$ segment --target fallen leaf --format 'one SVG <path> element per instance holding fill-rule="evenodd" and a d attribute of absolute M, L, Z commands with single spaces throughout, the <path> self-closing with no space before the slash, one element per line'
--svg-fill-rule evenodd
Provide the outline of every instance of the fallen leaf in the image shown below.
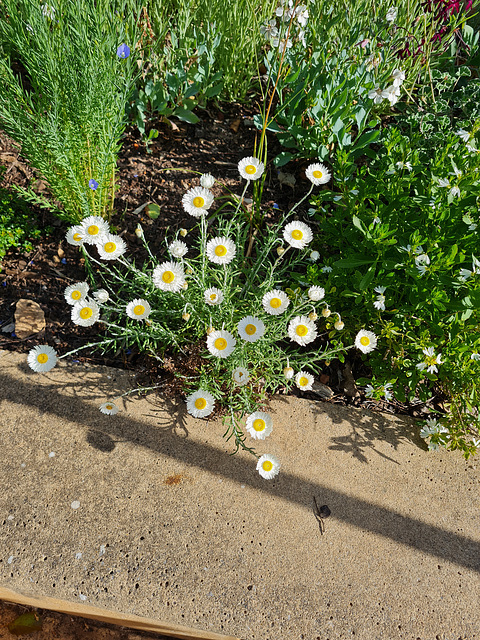
<path fill-rule="evenodd" d="M 241 123 L 241 119 L 235 119 L 230 125 L 230 129 L 235 133 L 237 133 L 240 125 Z"/>
<path fill-rule="evenodd" d="M 31 300 L 21 299 L 16 303 L 15 318 L 15 333 L 19 339 L 24 339 L 36 334 L 45 329 L 45 315 L 39 304 Z"/>
<path fill-rule="evenodd" d="M 42 621 L 35 612 L 30 612 L 21 615 L 18 618 L 8 625 L 8 630 L 14 635 L 19 636 L 33 633 L 37 631 L 42 630 Z"/>

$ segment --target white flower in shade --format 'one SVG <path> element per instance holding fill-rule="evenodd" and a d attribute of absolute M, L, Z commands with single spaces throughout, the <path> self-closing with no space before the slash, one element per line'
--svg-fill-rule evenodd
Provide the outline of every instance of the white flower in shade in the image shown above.
<path fill-rule="evenodd" d="M 293 45 L 292 40 L 283 38 L 281 39 L 277 37 L 273 37 L 271 41 L 272 46 L 278 49 L 280 53 L 283 53 L 286 49 L 290 49 Z"/>
<path fill-rule="evenodd" d="M 280 315 L 289 307 L 290 301 L 287 294 L 280 290 L 275 289 L 268 292 L 263 296 L 262 300 L 262 304 L 266 312 L 271 315 Z"/>
<path fill-rule="evenodd" d="M 110 415 L 114 415 L 118 413 L 119 409 L 117 405 L 115 403 L 111 402 L 106 402 L 101 405 L 100 405 L 99 409 L 103 414 Z"/>
<path fill-rule="evenodd" d="M 406 168 L 409 172 L 411 172 L 413 168 L 410 162 L 409 161 L 405 162 L 401 161 L 397 161 L 396 165 L 399 170 L 402 169 Z"/>
<path fill-rule="evenodd" d="M 68 243 L 74 246 L 81 246 L 83 243 L 83 234 L 82 236 L 83 229 L 82 225 L 75 225 L 70 227 L 67 232 L 65 237 Z"/>
<path fill-rule="evenodd" d="M 309 288 L 308 292 L 308 296 L 310 300 L 315 301 L 319 301 L 323 299 L 325 295 L 325 289 L 319 286 L 313 286 Z"/>
<path fill-rule="evenodd" d="M 242 319 L 238 322 L 237 329 L 239 334 L 242 339 L 248 342 L 255 342 L 263 336 L 265 332 L 265 326 L 262 320 L 251 316 L 247 316 Z"/>
<path fill-rule="evenodd" d="M 466 143 L 469 142 L 470 137 L 470 133 L 463 129 L 461 129 L 455 133 Z"/>
<path fill-rule="evenodd" d="M 296 374 L 295 378 L 295 382 L 298 388 L 304 391 L 311 390 L 314 380 L 314 376 L 309 373 L 302 370 Z"/>
<path fill-rule="evenodd" d="M 332 272 L 333 268 L 329 266 L 325 266 L 320 270 L 324 273 L 328 273 Z"/>
<path fill-rule="evenodd" d="M 306 6 L 302 4 L 302 5 L 297 6 L 296 10 L 295 11 L 295 16 L 299 25 L 302 27 L 306 27 L 308 20 L 309 14 L 308 10 Z"/>
<path fill-rule="evenodd" d="M 223 291 L 217 288 L 213 287 L 208 289 L 204 291 L 204 299 L 207 304 L 212 306 L 221 304 L 224 300 L 224 296 Z"/>
<path fill-rule="evenodd" d="M 248 370 L 244 367 L 239 367 L 235 368 L 232 375 L 235 382 L 238 386 L 243 386 L 247 384 L 250 378 Z"/>
<path fill-rule="evenodd" d="M 449 194 L 453 197 L 459 197 L 461 194 L 460 188 L 457 186 L 455 186 L 451 188 Z"/>
<path fill-rule="evenodd" d="M 400 87 L 405 79 L 405 74 L 402 70 L 396 69 L 395 69 L 392 74 L 393 78 L 393 85 L 396 87 Z"/>
<path fill-rule="evenodd" d="M 417 369 L 422 371 L 426 369 L 429 374 L 437 373 L 438 369 L 436 365 L 442 364 L 441 354 L 436 355 L 434 351 L 434 347 L 423 348 L 423 354 L 427 357 L 425 357 L 424 361 L 416 365 Z"/>
<path fill-rule="evenodd" d="M 128 316 L 132 319 L 137 320 L 142 320 L 148 317 L 151 312 L 151 307 L 148 301 L 141 299 L 135 299 L 128 303 L 126 307 L 126 312 Z"/>
<path fill-rule="evenodd" d="M 56 351 L 51 347 L 47 345 L 38 345 L 30 350 L 27 357 L 27 362 L 31 369 L 41 373 L 50 371 L 56 365 L 58 360 Z"/>
<path fill-rule="evenodd" d="M 319 163 L 315 163 L 308 166 L 305 172 L 306 176 L 311 183 L 316 186 L 320 185 L 325 184 L 331 179 L 331 175 L 327 169 L 323 164 Z"/>
<path fill-rule="evenodd" d="M 279 474 L 280 467 L 280 463 L 277 458 L 272 455 L 268 454 L 264 454 L 258 460 L 256 468 L 260 475 L 265 479 L 272 479 Z"/>
<path fill-rule="evenodd" d="M 294 370 L 292 367 L 288 366 L 286 368 L 285 366 L 283 373 L 286 379 L 289 380 L 293 378 L 294 374 Z"/>
<path fill-rule="evenodd" d="M 98 216 L 89 216 L 84 219 L 80 225 L 81 229 L 78 233 L 83 237 L 83 241 L 87 244 L 96 244 L 100 241 L 102 237 L 110 232 L 108 223 L 102 218 Z"/>
<path fill-rule="evenodd" d="M 194 217 L 198 218 L 203 216 L 211 206 L 214 200 L 213 194 L 207 189 L 203 187 L 194 187 L 185 194 L 182 199 L 182 204 L 186 212 Z"/>
<path fill-rule="evenodd" d="M 271 417 L 268 413 L 257 411 L 247 416 L 246 423 L 246 429 L 253 439 L 263 440 L 271 433 L 273 426 L 273 422 Z"/>
<path fill-rule="evenodd" d="M 234 258 L 236 254 L 236 247 L 233 241 L 225 237 L 215 237 L 206 244 L 206 253 L 209 260 L 214 263 L 222 265 L 229 264 Z"/>
<path fill-rule="evenodd" d="M 172 262 L 165 262 L 155 267 L 152 276 L 153 284 L 162 291 L 178 292 L 182 289 L 185 282 L 185 274 L 182 265 Z"/>
<path fill-rule="evenodd" d="M 188 413 L 196 418 L 203 418 L 208 416 L 213 412 L 215 401 L 211 393 L 200 388 L 199 390 L 189 395 L 186 399 Z"/>
<path fill-rule="evenodd" d="M 81 300 L 72 306 L 71 317 L 72 321 L 77 325 L 87 327 L 92 325 L 99 319 L 100 311 L 97 303 L 93 300 L 86 298 L 85 300 Z"/>
<path fill-rule="evenodd" d="M 278 29 L 276 25 L 276 19 L 271 19 L 260 26 L 260 32 L 267 40 L 274 37 L 278 36 Z"/>
<path fill-rule="evenodd" d="M 183 241 L 175 240 L 170 244 L 168 248 L 171 255 L 175 258 L 179 259 L 185 256 L 188 251 L 188 247 Z"/>
<path fill-rule="evenodd" d="M 73 305 L 77 302 L 81 300 L 86 298 L 89 290 L 89 286 L 87 282 L 80 282 L 67 286 L 64 292 L 64 296 L 68 304 Z"/>
<path fill-rule="evenodd" d="M 475 361 L 479 361 L 480 359 L 480 354 L 476 352 L 475 352 L 471 354 L 470 359 Z"/>
<path fill-rule="evenodd" d="M 362 330 L 357 333 L 355 340 L 355 347 L 361 351 L 365 354 L 369 353 L 375 349 L 377 345 L 377 337 L 373 332 L 369 331 Z"/>
<path fill-rule="evenodd" d="M 228 357 L 233 351 L 236 345 L 236 340 L 232 334 L 225 330 L 215 330 L 210 333 L 207 338 L 207 347 L 211 354 L 217 357 L 224 358 Z"/>
<path fill-rule="evenodd" d="M 386 18 L 385 18 L 387 22 L 391 23 L 395 21 L 397 17 L 397 9 L 396 7 L 391 7 L 387 12 L 386 14 Z"/>
<path fill-rule="evenodd" d="M 297 316 L 291 320 L 288 326 L 288 334 L 291 340 L 302 346 L 305 346 L 311 342 L 314 341 L 317 336 L 317 332 L 315 324 L 307 316 Z"/>
<path fill-rule="evenodd" d="M 368 398 L 373 398 L 375 391 L 374 387 L 371 385 L 367 385 L 365 391 L 365 396 Z"/>
<path fill-rule="evenodd" d="M 100 289 L 97 291 L 92 293 L 95 300 L 98 304 L 102 304 L 106 303 L 109 299 L 109 292 L 104 289 Z"/>
<path fill-rule="evenodd" d="M 312 241 L 313 237 L 312 231 L 306 224 L 299 221 L 292 221 L 285 226 L 283 233 L 284 238 L 293 248 L 303 249 Z"/>
<path fill-rule="evenodd" d="M 377 85 L 376 87 L 368 92 L 368 98 L 373 100 L 374 104 L 378 104 L 382 102 L 384 98 L 383 94 L 383 90 Z"/>
<path fill-rule="evenodd" d="M 385 296 L 383 295 L 384 291 L 385 293 L 386 287 L 380 286 L 378 286 L 373 290 L 379 294 L 373 304 L 376 309 L 379 310 L 385 310 Z"/>
<path fill-rule="evenodd" d="M 55 8 L 52 6 L 48 4 L 42 4 L 41 7 L 42 13 L 43 15 L 51 20 L 53 20 L 55 16 Z"/>
<path fill-rule="evenodd" d="M 429 264 L 430 264 L 430 259 L 428 255 L 426 254 L 421 254 L 415 257 L 415 261 L 416 267 L 419 272 L 420 275 L 425 275 L 426 272 Z"/>
<path fill-rule="evenodd" d="M 200 186 L 206 189 L 210 189 L 215 183 L 215 178 L 209 173 L 205 173 L 207 174 L 203 174 L 200 178 Z"/>
<path fill-rule="evenodd" d="M 264 164 L 258 159 L 254 157 L 246 157 L 241 160 L 238 164 L 238 170 L 242 178 L 249 180 L 255 180 L 259 179 L 262 175 L 264 171 Z"/>
<path fill-rule="evenodd" d="M 440 187 L 442 187 L 446 188 L 450 187 L 450 183 L 448 179 L 444 178 L 439 178 L 438 181 Z"/>
<path fill-rule="evenodd" d="M 312 260 L 314 262 L 318 261 L 320 257 L 320 255 L 318 251 L 312 251 L 310 254 L 310 260 Z"/>
<path fill-rule="evenodd" d="M 345 325 L 343 321 L 341 320 L 337 320 L 334 324 L 334 328 L 337 330 L 343 330 Z"/>
<path fill-rule="evenodd" d="M 382 91 L 382 94 L 383 98 L 388 99 L 390 103 L 391 107 L 392 106 L 397 102 L 401 92 L 399 87 L 392 84 Z"/>
<path fill-rule="evenodd" d="M 96 244 L 98 252 L 101 258 L 107 260 L 115 260 L 125 253 L 127 247 L 125 241 L 119 236 L 108 233 L 103 236 Z"/>

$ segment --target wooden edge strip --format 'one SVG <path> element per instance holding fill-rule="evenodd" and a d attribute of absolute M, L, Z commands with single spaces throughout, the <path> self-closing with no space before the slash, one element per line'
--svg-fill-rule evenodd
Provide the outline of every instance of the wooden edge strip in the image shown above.
<path fill-rule="evenodd" d="M 153 619 L 146 618 L 135 615 L 125 614 L 86 604 L 72 602 L 44 596 L 26 595 L 0 586 L 0 600 L 23 605 L 91 619 L 106 623 L 127 627 L 138 630 L 152 632 L 188 640 L 241 640 L 236 637 L 206 631 L 202 631 L 170 623 L 162 623 Z"/>

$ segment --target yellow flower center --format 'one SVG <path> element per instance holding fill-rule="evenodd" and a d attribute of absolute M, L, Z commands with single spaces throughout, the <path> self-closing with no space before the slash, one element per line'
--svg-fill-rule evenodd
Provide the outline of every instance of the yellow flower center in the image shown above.
<path fill-rule="evenodd" d="M 142 305 L 136 305 L 133 310 L 133 313 L 136 315 L 143 315 L 145 312 L 145 307 Z"/>
<path fill-rule="evenodd" d="M 306 386 L 307 386 L 309 381 L 307 377 L 302 376 L 299 380 L 299 384 L 301 387 Z"/>
<path fill-rule="evenodd" d="M 114 242 L 107 242 L 104 246 L 104 248 L 105 252 L 109 253 L 113 253 L 116 249 L 116 246 Z"/>
<path fill-rule="evenodd" d="M 175 276 L 173 272 L 169 271 L 165 271 L 162 275 L 162 280 L 166 283 L 172 283 L 174 280 Z"/>
<path fill-rule="evenodd" d="M 99 233 L 99 229 L 98 226 L 94 225 L 90 225 L 87 230 L 88 234 L 94 236 L 92 235 L 96 235 Z"/>
<path fill-rule="evenodd" d="M 205 409 L 205 408 L 207 404 L 206 400 L 203 398 L 200 398 L 196 399 L 194 404 L 196 409 L 201 410 Z"/>
<path fill-rule="evenodd" d="M 367 336 L 363 336 L 360 338 L 360 342 L 362 346 L 367 346 L 370 344 L 370 340 Z"/>
<path fill-rule="evenodd" d="M 291 235 L 294 240 L 301 240 L 303 237 L 303 232 L 298 229 L 294 229 L 296 230 L 293 230 Z"/>
<path fill-rule="evenodd" d="M 322 178 L 323 174 L 320 170 L 317 170 L 313 171 L 313 177 L 317 179 L 318 179 Z"/>
<path fill-rule="evenodd" d="M 266 424 L 264 420 L 262 419 L 255 419 L 253 423 L 253 427 L 256 432 L 260 432 L 264 430 L 266 426 Z"/>
<path fill-rule="evenodd" d="M 253 165 L 247 165 L 245 168 L 245 172 L 250 175 L 251 175 L 255 174 L 257 170 L 255 166 Z"/>
<path fill-rule="evenodd" d="M 245 332 L 249 335 L 253 335 L 255 334 L 257 329 L 255 325 L 251 324 L 247 324 L 245 328 Z"/>
<path fill-rule="evenodd" d="M 79 314 L 82 319 L 89 319 L 91 316 L 92 318 L 93 313 L 92 309 L 88 307 L 85 307 L 81 309 Z"/>
<path fill-rule="evenodd" d="M 268 460 L 267 460 L 262 463 L 262 467 L 264 471 L 268 472 L 272 470 L 273 466 L 272 462 Z"/>
<path fill-rule="evenodd" d="M 270 301 L 270 306 L 275 309 L 279 308 L 281 306 L 282 302 L 280 298 L 272 298 Z"/>
<path fill-rule="evenodd" d="M 217 350 L 224 350 L 227 346 L 227 341 L 223 338 L 218 338 L 214 341 L 214 345 Z"/>
<path fill-rule="evenodd" d="M 81 239 L 82 239 L 80 234 L 79 233 L 75 233 L 73 236 L 73 240 L 77 242 L 81 241 Z"/>
<path fill-rule="evenodd" d="M 298 325 L 295 330 L 297 335 L 301 337 L 306 336 L 308 333 L 308 327 L 307 327 L 304 325 Z"/>
<path fill-rule="evenodd" d="M 217 298 L 217 294 L 213 293 L 214 294 L 210 294 L 210 299 L 211 301 L 215 301 Z"/>
<path fill-rule="evenodd" d="M 113 409 L 113 405 L 109 404 L 107 404 L 105 408 L 110 411 L 111 410 Z"/>
<path fill-rule="evenodd" d="M 48 359 L 48 355 L 44 353 L 40 353 L 37 357 L 37 361 L 38 363 L 43 364 L 47 362 L 49 358 Z"/>
<path fill-rule="evenodd" d="M 226 255 L 227 251 L 226 247 L 222 245 L 218 245 L 215 249 L 215 253 L 217 256 L 222 257 Z"/>
<path fill-rule="evenodd" d="M 76 290 L 71 293 L 71 298 L 75 300 L 77 300 L 81 298 L 82 296 L 81 292 L 78 290 Z"/>
<path fill-rule="evenodd" d="M 205 202 L 204 198 L 200 196 L 197 196 L 193 198 L 193 205 L 198 208 L 200 208 L 204 207 Z"/>
<path fill-rule="evenodd" d="M 242 371 L 238 371 L 237 374 L 240 379 L 243 377 L 244 373 Z"/>

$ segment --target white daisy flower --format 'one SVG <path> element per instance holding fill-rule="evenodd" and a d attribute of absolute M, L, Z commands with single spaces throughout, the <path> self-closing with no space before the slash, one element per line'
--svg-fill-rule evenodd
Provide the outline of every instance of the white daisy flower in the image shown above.
<path fill-rule="evenodd" d="M 369 353 L 375 349 L 377 345 L 377 337 L 373 332 L 369 331 L 362 330 L 357 333 L 355 340 L 355 347 L 361 351 L 366 354 Z"/>
<path fill-rule="evenodd" d="M 319 301 L 323 299 L 325 295 L 325 289 L 319 286 L 313 286 L 309 288 L 308 292 L 308 296 L 310 300 L 315 301 Z"/>
<path fill-rule="evenodd" d="M 126 312 L 128 316 L 132 319 L 137 320 L 142 320 L 146 318 L 150 315 L 151 311 L 151 307 L 148 301 L 141 299 L 135 299 L 128 303 L 126 307 Z"/>
<path fill-rule="evenodd" d="M 382 102 L 384 98 L 383 94 L 383 90 L 377 85 L 376 87 L 368 92 L 368 98 L 373 100 L 374 104 L 378 104 Z"/>
<path fill-rule="evenodd" d="M 175 258 L 179 259 L 183 257 L 187 254 L 188 250 L 187 246 L 183 241 L 175 240 L 170 244 L 168 248 L 171 255 Z"/>
<path fill-rule="evenodd" d="M 475 361 L 479 361 L 480 359 L 480 354 L 476 352 L 475 352 L 471 354 L 470 359 Z"/>
<path fill-rule="evenodd" d="M 303 249 L 312 241 L 313 237 L 311 229 L 305 224 L 299 221 L 292 221 L 285 226 L 283 233 L 284 238 L 293 248 Z"/>
<path fill-rule="evenodd" d="M 283 53 L 286 49 L 290 49 L 293 45 L 292 40 L 290 39 L 284 39 L 286 38 L 279 39 L 278 37 L 274 37 L 271 41 L 272 46 L 278 49 L 280 53 Z"/>
<path fill-rule="evenodd" d="M 214 408 L 215 400 L 211 393 L 200 388 L 199 390 L 189 395 L 186 399 L 188 413 L 196 418 L 203 418 L 209 416 L 212 412 Z"/>
<path fill-rule="evenodd" d="M 268 454 L 264 454 L 258 460 L 256 468 L 260 475 L 265 479 L 272 479 L 279 474 L 279 470 L 281 465 L 277 458 L 272 455 Z"/>
<path fill-rule="evenodd" d="M 311 342 L 314 341 L 317 336 L 317 332 L 315 324 L 307 316 L 297 316 L 291 320 L 288 326 L 288 334 L 291 340 L 292 341 L 297 343 L 302 346 L 305 346 Z"/>
<path fill-rule="evenodd" d="M 205 303 L 212 306 L 221 304 L 224 300 L 224 296 L 223 291 L 217 288 L 213 287 L 208 289 L 204 291 L 204 297 Z"/>
<path fill-rule="evenodd" d="M 71 311 L 71 319 L 77 325 L 86 327 L 91 326 L 99 320 L 100 311 L 97 303 L 93 300 L 87 298 L 74 304 Z"/>
<path fill-rule="evenodd" d="M 404 71 L 397 69 L 395 69 L 392 74 L 393 78 L 393 85 L 396 87 L 400 87 L 403 82 L 405 79 L 405 75 Z"/>
<path fill-rule="evenodd" d="M 295 16 L 299 25 L 302 27 L 306 27 L 308 21 L 309 15 L 308 9 L 304 4 L 297 6 L 297 7 L 295 11 Z"/>
<path fill-rule="evenodd" d="M 206 248 L 207 257 L 213 263 L 222 265 L 229 264 L 234 258 L 236 254 L 236 247 L 233 241 L 225 237 L 215 237 L 207 243 Z"/>
<path fill-rule="evenodd" d="M 107 222 L 99 216 L 89 216 L 81 221 L 79 234 L 83 237 L 83 241 L 87 244 L 95 244 L 101 240 L 105 234 L 109 234 L 110 230 Z"/>
<path fill-rule="evenodd" d="M 155 267 L 152 276 L 153 283 L 156 287 L 163 291 L 178 292 L 182 289 L 185 282 L 185 274 L 182 265 L 174 262 L 165 262 Z"/>
<path fill-rule="evenodd" d="M 206 189 L 210 189 L 215 183 L 215 178 L 209 173 L 205 173 L 207 174 L 203 174 L 200 178 L 200 186 Z"/>
<path fill-rule="evenodd" d="M 217 357 L 224 358 L 228 357 L 233 351 L 236 345 L 236 340 L 232 334 L 225 330 L 215 330 L 210 333 L 207 338 L 207 347 L 211 354 Z"/>
<path fill-rule="evenodd" d="M 125 241 L 120 236 L 108 233 L 107 232 L 96 244 L 97 249 L 101 258 L 105 260 L 115 260 L 125 253 L 127 247 Z"/>
<path fill-rule="evenodd" d="M 235 382 L 238 386 L 243 386 L 247 384 L 250 378 L 248 370 L 244 367 L 241 366 L 234 369 L 232 375 Z"/>
<path fill-rule="evenodd" d="M 421 371 L 426 369 L 429 374 L 437 373 L 438 369 L 436 365 L 442 364 L 441 354 L 436 355 L 434 351 L 434 347 L 423 348 L 423 352 L 426 357 L 425 357 L 424 361 L 416 365 L 417 369 Z"/>
<path fill-rule="evenodd" d="M 286 368 L 285 366 L 283 373 L 286 379 L 289 380 L 293 378 L 294 374 L 294 370 L 292 367 L 288 366 Z"/>
<path fill-rule="evenodd" d="M 327 183 L 330 179 L 331 175 L 327 169 L 323 164 L 319 163 L 315 163 L 308 166 L 305 172 L 306 176 L 311 183 L 316 186 Z"/>
<path fill-rule="evenodd" d="M 89 286 L 87 282 L 77 282 L 77 283 L 67 286 L 64 292 L 64 296 L 68 304 L 73 305 L 77 302 L 81 300 L 86 298 L 89 290 Z"/>
<path fill-rule="evenodd" d="M 83 229 L 82 225 L 75 225 L 70 227 L 67 232 L 65 237 L 68 243 L 74 246 L 79 246 L 83 245 L 84 239 L 82 233 Z"/>
<path fill-rule="evenodd" d="M 289 307 L 290 301 L 287 294 L 280 290 L 275 289 L 268 292 L 263 296 L 262 300 L 262 304 L 266 312 L 271 315 L 280 315 Z"/>
<path fill-rule="evenodd" d="M 237 330 L 239 334 L 242 339 L 248 342 L 255 342 L 263 336 L 265 332 L 265 326 L 262 320 L 251 316 L 247 316 L 240 320 L 237 326 Z"/>
<path fill-rule="evenodd" d="M 318 251 L 312 251 L 310 254 L 309 258 L 314 262 L 318 261 L 320 257 L 320 255 Z"/>
<path fill-rule="evenodd" d="M 98 304 L 102 304 L 106 303 L 109 299 L 110 297 L 108 292 L 104 289 L 100 289 L 97 291 L 92 293 L 95 300 Z"/>
<path fill-rule="evenodd" d="M 257 411 L 247 416 L 246 423 L 246 429 L 253 439 L 263 440 L 272 432 L 273 424 L 273 420 L 269 414 L 261 411 Z"/>
<path fill-rule="evenodd" d="M 207 189 L 203 187 L 194 187 L 185 194 L 182 199 L 182 204 L 186 212 L 194 217 L 198 218 L 206 214 L 206 212 L 211 206 L 214 200 L 213 194 Z"/>
<path fill-rule="evenodd" d="M 47 345 L 38 345 L 30 350 L 27 357 L 27 362 L 31 369 L 41 373 L 50 371 L 56 365 L 58 360 L 56 351 L 51 347 Z"/>
<path fill-rule="evenodd" d="M 387 12 L 386 14 L 386 18 L 385 18 L 387 22 L 391 23 L 395 21 L 397 17 L 397 9 L 396 7 L 391 7 Z"/>
<path fill-rule="evenodd" d="M 119 409 L 117 405 L 115 403 L 111 402 L 106 402 L 101 405 L 100 405 L 99 409 L 103 414 L 110 415 L 114 415 L 118 413 Z"/>
<path fill-rule="evenodd" d="M 295 378 L 295 382 L 298 388 L 304 391 L 311 390 L 314 380 L 314 376 L 307 372 L 302 370 L 296 374 Z"/>
<path fill-rule="evenodd" d="M 238 170 L 242 178 L 249 180 L 255 180 L 259 179 L 262 175 L 264 171 L 264 164 L 258 159 L 254 157 L 246 157 L 241 160 L 238 164 Z"/>

